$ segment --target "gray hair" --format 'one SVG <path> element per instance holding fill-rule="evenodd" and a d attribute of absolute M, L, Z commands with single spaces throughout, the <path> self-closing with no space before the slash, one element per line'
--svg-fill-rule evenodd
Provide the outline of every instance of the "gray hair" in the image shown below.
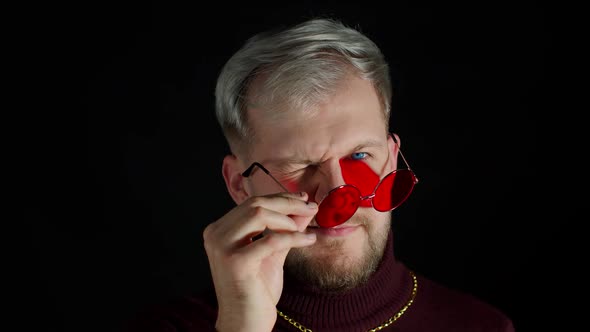
<path fill-rule="evenodd" d="M 269 112 L 271 116 L 288 111 L 307 111 L 333 93 L 347 76 L 353 74 L 372 82 L 383 106 L 383 114 L 387 127 L 389 116 L 391 94 L 391 84 L 388 65 L 376 44 L 357 29 L 351 28 L 334 19 L 315 18 L 283 30 L 262 32 L 250 38 L 224 65 L 218 78 L 215 91 L 217 119 L 233 152 L 247 152 L 247 146 L 253 141 L 255 136 L 248 124 L 247 111 L 248 106 L 255 105 Z"/>

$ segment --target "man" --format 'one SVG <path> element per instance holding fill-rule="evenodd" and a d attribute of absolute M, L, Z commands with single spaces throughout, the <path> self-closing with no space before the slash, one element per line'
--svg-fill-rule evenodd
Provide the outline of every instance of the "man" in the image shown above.
<path fill-rule="evenodd" d="M 386 331 L 514 331 L 511 320 L 499 310 L 467 294 L 440 285 L 409 269 L 394 257 L 391 211 L 401 205 L 410 194 L 417 179 L 401 152 L 401 139 L 389 131 L 389 118 L 392 93 L 388 66 L 378 47 L 363 34 L 334 20 L 313 19 L 287 29 L 260 34 L 250 39 L 224 66 L 216 86 L 216 114 L 232 152 L 223 159 L 222 173 L 229 193 L 237 206 L 205 228 L 204 244 L 210 265 L 214 295 L 191 297 L 152 312 L 135 322 L 132 329 L 144 331 Z"/>

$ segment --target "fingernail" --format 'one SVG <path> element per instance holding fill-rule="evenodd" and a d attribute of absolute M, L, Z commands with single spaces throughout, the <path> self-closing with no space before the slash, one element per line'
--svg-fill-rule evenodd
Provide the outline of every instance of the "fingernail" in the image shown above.
<path fill-rule="evenodd" d="M 318 207 L 318 204 L 315 202 L 306 202 L 306 204 L 307 204 L 309 208 L 314 209 Z"/>
<path fill-rule="evenodd" d="M 303 191 L 298 194 L 302 197 L 304 197 L 307 193 L 305 191 Z"/>
<path fill-rule="evenodd" d="M 305 239 L 310 242 L 312 242 L 316 240 L 316 234 L 314 233 L 309 233 L 305 234 Z"/>

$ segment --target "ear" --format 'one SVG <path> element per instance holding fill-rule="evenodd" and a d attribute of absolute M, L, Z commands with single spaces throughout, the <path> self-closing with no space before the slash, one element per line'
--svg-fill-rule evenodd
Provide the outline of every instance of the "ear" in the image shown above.
<path fill-rule="evenodd" d="M 223 160 L 222 172 L 228 192 L 234 200 L 236 204 L 240 204 L 250 196 L 244 185 L 245 181 L 244 177 L 241 174 L 244 169 L 243 165 L 237 157 L 233 155 L 226 155 Z"/>
<path fill-rule="evenodd" d="M 400 151 L 401 141 L 398 135 L 392 132 L 389 136 L 388 139 L 388 147 L 390 152 L 390 156 L 391 170 L 396 170 L 397 168 L 397 164 L 399 152 Z"/>

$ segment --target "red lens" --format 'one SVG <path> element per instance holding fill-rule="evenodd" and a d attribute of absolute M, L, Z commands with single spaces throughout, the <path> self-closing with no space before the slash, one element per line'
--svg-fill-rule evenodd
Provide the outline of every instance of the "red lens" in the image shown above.
<path fill-rule="evenodd" d="M 355 187 L 348 185 L 344 185 L 331 190 L 329 193 L 322 201 L 319 206 L 319 210 L 315 217 L 318 224 L 322 227 L 333 227 L 342 224 L 352 217 L 358 208 L 360 201 L 360 191 Z"/>
<path fill-rule="evenodd" d="M 397 207 L 405 201 L 412 191 L 416 181 L 414 174 L 409 170 L 404 169 L 392 172 L 381 181 L 376 190 L 372 202 L 375 209 L 381 212 L 389 211 Z"/>

